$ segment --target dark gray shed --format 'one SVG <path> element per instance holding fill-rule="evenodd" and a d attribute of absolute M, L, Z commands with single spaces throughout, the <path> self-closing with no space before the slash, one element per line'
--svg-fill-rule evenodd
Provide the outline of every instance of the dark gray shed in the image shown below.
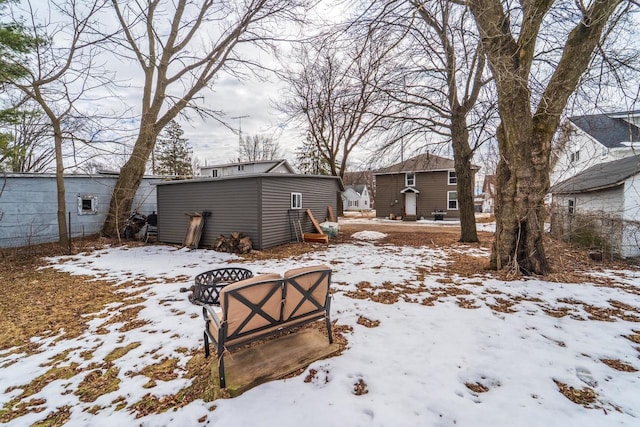
<path fill-rule="evenodd" d="M 297 240 L 291 221 L 299 219 L 305 233 L 315 232 L 306 212 L 309 208 L 318 222 L 324 221 L 327 215 L 329 205 L 337 213 L 337 204 L 344 187 L 340 177 L 288 174 L 255 174 L 213 178 L 206 178 L 158 183 L 157 188 L 158 218 L 158 240 L 162 242 L 180 244 L 184 242 L 190 217 L 185 213 L 206 211 L 212 213 L 206 220 L 204 230 L 200 242 L 200 246 L 211 246 L 220 234 L 227 236 L 233 232 L 242 232 L 251 238 L 254 249 L 264 249 Z"/>

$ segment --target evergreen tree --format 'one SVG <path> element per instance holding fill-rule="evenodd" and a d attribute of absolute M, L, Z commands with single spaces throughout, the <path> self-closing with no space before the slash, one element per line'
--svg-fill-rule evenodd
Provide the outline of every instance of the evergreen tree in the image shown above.
<path fill-rule="evenodd" d="M 173 119 L 165 128 L 162 134 L 158 140 L 155 156 L 155 168 L 154 173 L 165 175 L 192 175 L 192 159 L 193 149 L 189 144 L 187 139 L 183 138 L 184 132 L 178 123 Z"/>
<path fill-rule="evenodd" d="M 22 76 L 28 71 L 21 65 L 24 61 L 20 60 L 21 56 L 29 52 L 33 45 L 34 39 L 25 34 L 23 27 L 18 22 L 4 22 L 0 24 L 0 93 L 5 98 L 7 83 Z M 13 138 L 11 134 L 3 131 L 9 125 L 16 123 L 19 118 L 19 114 L 14 107 L 4 108 L 0 105 L 0 159 L 11 157 L 15 154 L 16 148 L 11 145 Z M 0 0 L 0 12 L 5 16 L 4 11 L 9 0 Z"/>
<path fill-rule="evenodd" d="M 314 175 L 331 175 L 331 169 L 328 161 L 322 156 L 316 143 L 310 134 L 308 134 L 305 142 L 296 150 L 295 155 L 296 156 L 295 165 L 301 174 Z"/>

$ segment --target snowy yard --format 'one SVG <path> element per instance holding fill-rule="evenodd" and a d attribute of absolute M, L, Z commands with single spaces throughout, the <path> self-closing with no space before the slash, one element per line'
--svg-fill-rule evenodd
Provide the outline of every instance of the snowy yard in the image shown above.
<path fill-rule="evenodd" d="M 376 232 L 362 232 L 353 243 L 330 245 L 326 249 L 289 259 L 242 261 L 233 256 L 206 250 L 191 251 L 164 246 L 120 247 L 49 260 L 55 269 L 115 281 L 123 293 L 122 303 L 112 305 L 88 319 L 90 331 L 74 339 L 32 338 L 42 352 L 4 351 L 0 356 L 0 403 L 4 406 L 22 394 L 24 386 L 53 368 L 70 370 L 68 375 L 47 383 L 21 402 L 32 410 L 8 422 L 10 426 L 33 425 L 65 407 L 68 426 L 105 425 L 185 426 L 206 423 L 217 426 L 507 426 L 572 425 L 589 426 L 640 425 L 640 339 L 640 271 L 593 271 L 594 283 L 554 283 L 537 280 L 502 281 L 488 276 L 460 277 L 446 270 L 452 252 L 487 258 L 487 251 L 463 246 L 443 248 L 376 245 Z M 191 285 L 194 275 L 219 265 L 248 267 L 254 274 L 276 272 L 319 263 L 329 264 L 333 270 L 332 319 L 353 329 L 347 332 L 348 348 L 339 356 L 315 362 L 300 376 L 263 384 L 235 398 L 205 402 L 200 400 L 160 413 L 141 414 L 138 403 L 151 395 L 159 400 L 177 394 L 192 381 L 184 376 L 186 365 L 193 353 L 202 353 L 202 322 L 199 310 L 178 290 Z M 109 369 L 118 387 L 93 398 L 78 392 L 88 376 L 105 375 Z M 143 369 L 164 360 L 178 360 L 165 380 L 150 382 Z M 123 332 L 118 314 L 131 308 L 139 323 Z"/>

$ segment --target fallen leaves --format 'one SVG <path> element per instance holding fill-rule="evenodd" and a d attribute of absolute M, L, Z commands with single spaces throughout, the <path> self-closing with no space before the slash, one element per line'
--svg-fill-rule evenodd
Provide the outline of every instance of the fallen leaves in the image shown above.
<path fill-rule="evenodd" d="M 354 385 L 353 394 L 357 396 L 360 396 L 368 393 L 369 392 L 366 384 L 363 379 L 360 378 Z"/>
<path fill-rule="evenodd" d="M 595 403 L 597 396 L 596 392 L 590 387 L 584 387 L 581 389 L 577 389 L 573 387 L 563 383 L 557 380 L 554 380 L 561 394 L 574 403 L 584 406 L 586 408 L 592 408 L 591 404 L 592 405 Z"/>
<path fill-rule="evenodd" d="M 357 321 L 357 323 L 368 328 L 372 328 L 376 327 L 380 325 L 380 321 L 378 320 L 371 320 L 361 315 L 359 315 Z"/>
<path fill-rule="evenodd" d="M 599 360 L 608 366 L 619 371 L 626 372 L 634 372 L 638 371 L 636 368 L 617 359 L 601 359 Z"/>

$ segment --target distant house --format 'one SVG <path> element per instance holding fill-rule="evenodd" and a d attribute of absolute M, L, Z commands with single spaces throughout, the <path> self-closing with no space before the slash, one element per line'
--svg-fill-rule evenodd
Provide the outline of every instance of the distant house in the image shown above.
<path fill-rule="evenodd" d="M 423 217 L 434 217 L 434 213 L 440 211 L 447 219 L 459 217 L 457 191 L 456 187 L 457 181 L 453 160 L 426 153 L 379 170 L 375 173 L 376 187 L 375 204 L 377 217 L 401 217 L 408 220 L 414 220 Z M 480 168 L 473 166 L 474 173 Z"/>
<path fill-rule="evenodd" d="M 347 186 L 342 194 L 343 211 L 367 211 L 371 209 L 371 197 L 367 186 L 363 184 L 359 185 Z"/>
<path fill-rule="evenodd" d="M 632 156 L 617 160 L 597 164 L 566 180 L 555 185 L 551 189 L 553 199 L 552 220 L 552 233 L 567 240 L 582 241 L 593 246 L 604 247 L 613 254 L 624 258 L 640 256 L 640 161 L 638 157 Z"/>
<path fill-rule="evenodd" d="M 495 202 L 496 188 L 496 175 L 486 175 L 483 183 L 482 192 L 483 201 L 482 202 L 482 213 L 494 213 Z"/>
<path fill-rule="evenodd" d="M 569 118 L 563 125 L 555 141 L 555 145 L 552 154 L 552 168 L 550 177 L 552 186 L 579 173 L 596 164 L 608 162 L 638 154 L 640 147 L 640 111 L 625 112 L 579 116 Z"/>
<path fill-rule="evenodd" d="M 241 232 L 251 238 L 254 249 L 264 249 L 297 240 L 296 227 L 302 227 L 304 233 L 316 232 L 305 211 L 309 208 L 317 221 L 322 223 L 328 216 L 328 206 L 337 213 L 337 205 L 344 187 L 339 177 L 276 173 L 262 173 L 212 178 L 204 178 L 180 181 L 164 182 L 157 185 L 158 209 L 158 240 L 162 242 L 180 244 L 184 242 L 189 223 L 189 217 L 184 213 L 195 212 L 210 212 L 210 216 L 206 218 L 204 230 L 200 242 L 202 246 L 212 246 L 219 235 L 227 236 L 234 232 Z"/>
<path fill-rule="evenodd" d="M 0 247 L 17 247 L 58 241 L 56 174 L 9 173 L 0 177 L 0 242 Z M 110 206 L 112 192 L 118 177 L 118 173 L 64 175 L 66 216 L 70 233 L 72 238 L 92 235 L 100 232 Z M 163 177 L 152 177 L 148 176 L 143 178 L 133 202 L 133 208 L 146 215 L 150 214 L 157 209 L 156 202 L 156 188 L 153 184 L 161 181 Z"/>
<path fill-rule="evenodd" d="M 204 166 L 200 168 L 201 176 L 206 177 L 222 177 L 261 173 L 281 173 L 292 174 L 296 172 L 294 170 L 285 158 L 279 160 L 249 161 L 243 162 Z"/>

